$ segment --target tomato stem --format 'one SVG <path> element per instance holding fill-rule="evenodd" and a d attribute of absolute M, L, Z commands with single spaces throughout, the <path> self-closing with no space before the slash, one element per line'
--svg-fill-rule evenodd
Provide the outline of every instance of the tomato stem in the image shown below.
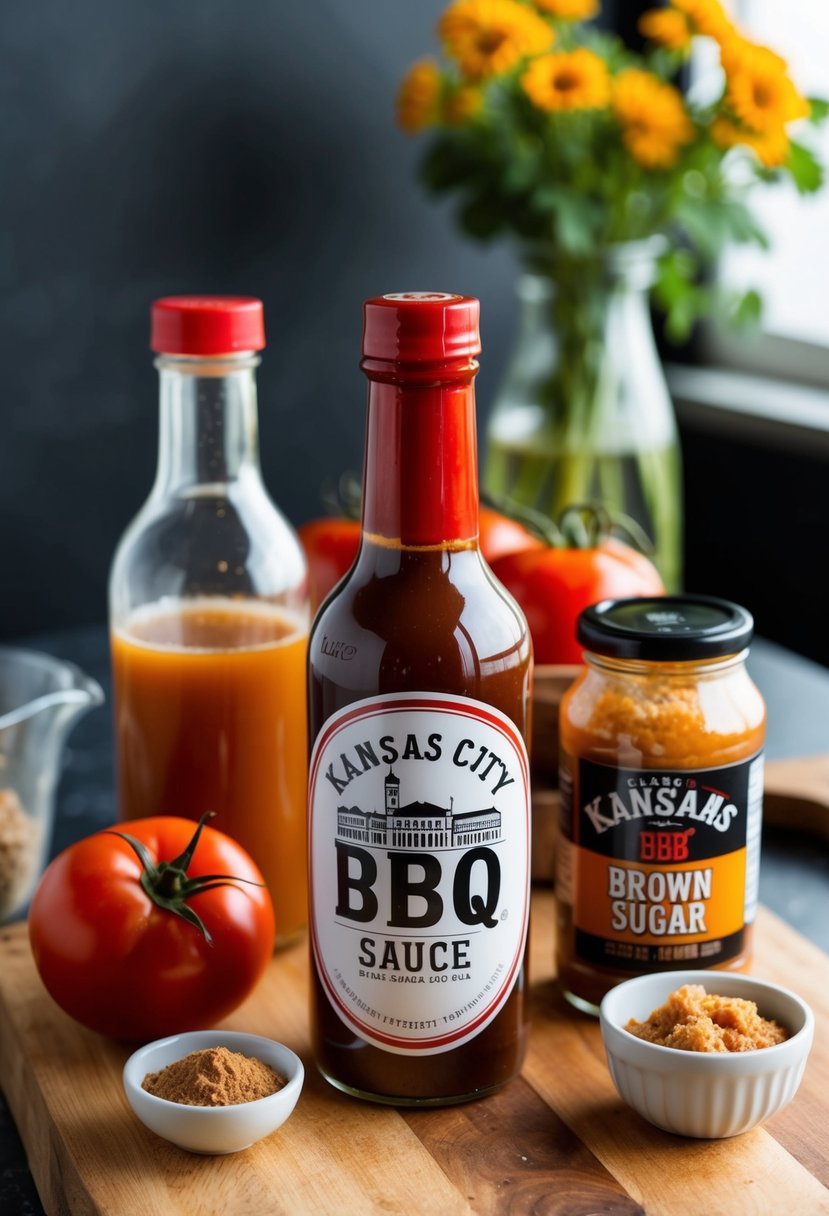
<path fill-rule="evenodd" d="M 556 521 L 541 512 L 508 498 L 482 492 L 481 500 L 484 504 L 521 524 L 534 536 L 551 548 L 571 548 L 586 549 L 598 547 L 614 533 L 646 555 L 652 556 L 655 551 L 653 543 L 639 524 L 632 517 L 617 511 L 611 512 L 602 502 L 573 503 L 564 510 Z"/>
<path fill-rule="evenodd" d="M 216 816 L 213 811 L 208 810 L 201 815 L 194 834 L 185 850 L 179 856 L 168 863 L 160 863 L 161 866 L 184 873 L 191 862 L 204 826 L 207 820 Z"/>
<path fill-rule="evenodd" d="M 200 917 L 185 901 L 194 896 L 225 886 L 241 883 L 256 886 L 265 886 L 252 880 L 230 875 L 218 874 L 201 875 L 191 878 L 187 874 L 187 869 L 191 863 L 206 821 L 214 816 L 214 812 L 208 810 L 201 817 L 190 841 L 184 851 L 170 862 L 154 861 L 145 844 L 128 834 L 111 829 L 106 833 L 117 836 L 128 844 L 136 855 L 142 866 L 140 881 L 143 890 L 156 905 L 169 911 L 193 926 L 201 933 L 207 943 L 212 946 L 213 939 Z"/>

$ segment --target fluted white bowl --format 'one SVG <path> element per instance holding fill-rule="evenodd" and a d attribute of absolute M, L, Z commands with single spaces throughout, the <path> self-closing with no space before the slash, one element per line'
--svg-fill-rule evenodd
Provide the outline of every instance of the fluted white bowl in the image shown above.
<path fill-rule="evenodd" d="M 696 970 L 653 973 L 625 981 L 607 993 L 600 1006 L 600 1023 L 610 1074 L 621 1097 L 648 1121 L 671 1133 L 700 1138 L 727 1138 L 750 1130 L 786 1106 L 798 1090 L 814 1035 L 814 1017 L 808 1005 L 794 993 L 772 982 L 732 972 Z M 741 1053 L 702 1053 L 669 1048 L 642 1040 L 623 1028 L 631 1017 L 643 1022 L 675 990 L 686 984 L 703 984 L 707 992 L 755 1001 L 760 1016 L 777 1021 L 788 1030 L 789 1038 L 779 1045 Z"/>
<path fill-rule="evenodd" d="M 227 1154 L 242 1150 L 276 1130 L 292 1113 L 303 1085 L 304 1069 L 299 1057 L 284 1045 L 261 1036 L 223 1030 L 205 1030 L 174 1035 L 149 1043 L 131 1055 L 124 1066 L 123 1081 L 126 1096 L 135 1114 L 149 1129 L 186 1150 L 202 1154 Z M 142 1083 L 147 1074 L 157 1072 L 192 1052 L 220 1046 L 259 1059 L 285 1079 L 285 1085 L 274 1094 L 250 1102 L 216 1107 L 191 1106 L 163 1099 L 143 1089 Z"/>

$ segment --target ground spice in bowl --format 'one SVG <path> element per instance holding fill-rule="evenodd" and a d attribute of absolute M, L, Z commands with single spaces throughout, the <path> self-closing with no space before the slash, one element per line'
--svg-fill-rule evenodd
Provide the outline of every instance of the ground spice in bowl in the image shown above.
<path fill-rule="evenodd" d="M 285 1080 L 261 1060 L 221 1047 L 214 1047 L 193 1052 L 156 1073 L 146 1074 L 141 1087 L 153 1095 L 169 1101 L 192 1106 L 226 1106 L 255 1101 L 275 1093 L 285 1085 Z"/>

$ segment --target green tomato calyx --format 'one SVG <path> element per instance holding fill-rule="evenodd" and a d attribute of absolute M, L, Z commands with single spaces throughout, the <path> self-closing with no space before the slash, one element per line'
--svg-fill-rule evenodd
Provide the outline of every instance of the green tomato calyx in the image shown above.
<path fill-rule="evenodd" d="M 142 869 L 140 880 L 142 888 L 155 905 L 176 915 L 193 926 L 201 933 L 208 945 L 213 945 L 212 936 L 200 917 L 186 901 L 194 896 L 225 886 L 241 883 L 257 886 L 265 885 L 241 877 L 220 874 L 202 875 L 192 878 L 188 877 L 187 870 L 191 863 L 202 831 L 208 819 L 214 817 L 214 812 L 208 810 L 201 817 L 190 841 L 182 853 L 170 861 L 154 861 L 146 845 L 129 834 L 110 829 L 108 833 L 117 836 L 128 844 L 141 862 Z"/>
<path fill-rule="evenodd" d="M 651 556 L 654 552 L 654 546 L 642 527 L 632 517 L 617 511 L 612 512 L 601 502 L 574 503 L 568 506 L 556 520 L 531 507 L 521 504 L 510 498 L 481 494 L 481 502 L 522 525 L 535 537 L 551 548 L 564 549 L 595 549 L 612 536 L 616 536 L 644 554 Z"/>

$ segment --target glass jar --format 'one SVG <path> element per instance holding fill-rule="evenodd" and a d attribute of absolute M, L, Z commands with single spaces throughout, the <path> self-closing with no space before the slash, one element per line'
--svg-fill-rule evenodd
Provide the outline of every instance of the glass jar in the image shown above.
<path fill-rule="evenodd" d="M 110 619 L 114 690 L 119 812 L 123 820 L 155 815 L 199 816 L 212 810 L 212 824 L 241 843 L 261 868 L 275 906 L 278 944 L 297 938 L 307 922 L 305 823 L 307 748 L 305 694 L 308 617 L 306 565 L 296 535 L 270 499 L 262 481 L 258 458 L 256 372 L 265 337 L 261 301 L 246 298 L 172 297 L 153 304 L 152 344 L 160 377 L 160 439 L 157 475 L 151 494 L 118 545 L 110 578 Z"/>
<path fill-rule="evenodd" d="M 644 972 L 692 967 L 745 970 L 750 962 L 752 930 L 757 904 L 762 808 L 765 706 L 744 665 L 754 622 L 741 607 L 712 597 L 684 596 L 607 601 L 586 610 L 579 619 L 578 638 L 587 649 L 584 670 L 562 699 L 560 718 L 561 823 L 556 859 L 558 975 L 566 996 L 575 1006 L 594 1012 L 605 992 L 619 981 Z"/>

